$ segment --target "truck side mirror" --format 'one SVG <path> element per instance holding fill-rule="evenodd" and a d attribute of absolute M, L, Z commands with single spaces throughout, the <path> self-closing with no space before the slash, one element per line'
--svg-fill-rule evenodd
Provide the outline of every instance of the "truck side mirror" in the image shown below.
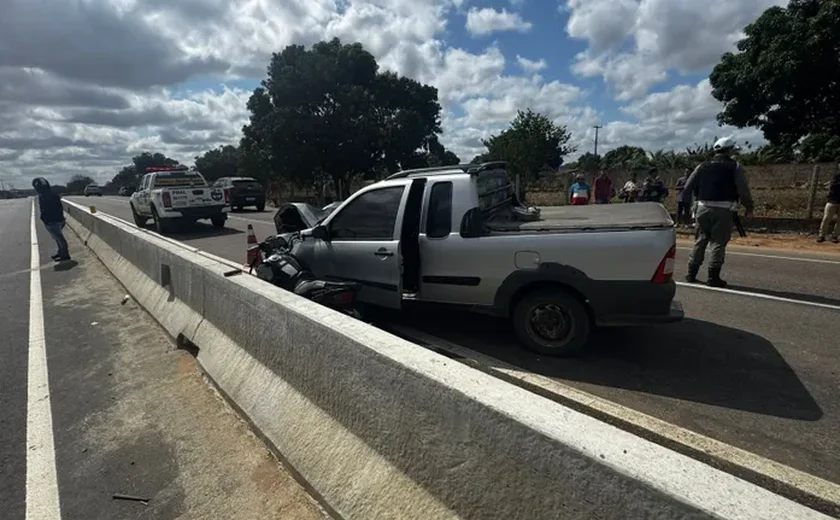
<path fill-rule="evenodd" d="M 322 225 L 319 225 L 312 229 L 311 236 L 320 240 L 329 241 L 329 233 L 326 227 Z"/>

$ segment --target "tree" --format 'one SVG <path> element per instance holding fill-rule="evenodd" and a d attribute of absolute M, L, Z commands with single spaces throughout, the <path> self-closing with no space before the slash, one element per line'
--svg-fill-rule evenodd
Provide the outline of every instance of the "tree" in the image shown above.
<path fill-rule="evenodd" d="M 139 178 L 146 173 L 146 167 L 154 167 L 177 166 L 179 162 L 160 153 L 144 152 L 132 158 L 132 164 L 124 167 L 106 184 L 105 189 L 108 191 L 115 191 L 123 186 L 137 186 L 139 182 Z"/>
<path fill-rule="evenodd" d="M 66 187 L 67 192 L 72 193 L 81 193 L 87 185 L 95 183 L 94 179 L 88 176 L 78 174 L 72 176 Z"/>
<path fill-rule="evenodd" d="M 596 155 L 590 152 L 586 152 L 578 158 L 577 165 L 578 169 L 586 173 L 596 173 L 601 167 L 601 155 Z"/>
<path fill-rule="evenodd" d="M 250 121 L 243 129 L 253 161 L 267 163 L 272 174 L 304 186 L 329 175 L 346 193 L 352 175 L 372 176 L 384 162 L 390 170 L 406 166 L 420 150 L 428 152 L 433 139 L 440 130 L 440 109 L 435 88 L 389 73 L 379 73 L 375 58 L 358 43 L 343 45 L 337 38 L 329 42 L 320 42 L 308 49 L 294 44 L 273 55 L 268 68 L 268 76 L 254 92 L 248 102 Z"/>
<path fill-rule="evenodd" d="M 520 176 L 522 189 L 529 182 L 535 179 L 547 168 L 555 170 L 563 163 L 563 157 L 574 152 L 576 148 L 568 144 L 571 137 L 565 126 L 556 125 L 547 117 L 529 109 L 525 111 L 518 111 L 516 118 L 511 122 L 510 127 L 499 134 L 482 141 L 487 148 L 487 158 L 491 160 L 505 160 L 510 173 Z"/>
<path fill-rule="evenodd" d="M 740 127 L 755 127 L 761 129 L 766 139 L 774 145 L 791 145 L 803 137 L 813 134 L 840 135 L 840 71 L 837 55 L 840 44 L 840 2 L 817 0 L 791 0 L 787 8 L 771 7 L 745 29 L 745 38 L 737 43 L 737 53 L 725 53 L 710 75 L 713 96 L 725 105 L 718 117 L 719 122 Z"/>
<path fill-rule="evenodd" d="M 799 154 L 798 159 L 802 162 L 832 162 L 840 159 L 840 137 L 822 133 L 819 133 L 810 135 L 799 142 L 797 147 Z"/>
<path fill-rule="evenodd" d="M 240 155 L 239 150 L 236 146 L 226 145 L 207 151 L 203 155 L 195 157 L 195 166 L 210 183 L 222 177 L 233 176 L 238 175 L 240 160 Z"/>
<path fill-rule="evenodd" d="M 631 170 L 644 168 L 650 166 L 650 161 L 647 153 L 643 148 L 634 146 L 622 145 L 605 153 L 602 159 L 602 167 L 609 170 Z"/>

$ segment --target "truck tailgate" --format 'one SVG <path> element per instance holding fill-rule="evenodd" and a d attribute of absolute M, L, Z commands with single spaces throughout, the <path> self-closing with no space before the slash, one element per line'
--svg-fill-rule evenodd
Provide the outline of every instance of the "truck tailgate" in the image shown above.
<path fill-rule="evenodd" d="M 224 204 L 224 194 L 221 188 L 201 187 L 195 187 L 191 188 L 168 188 L 172 201 L 172 208 L 174 209 L 216 205 Z"/>
<path fill-rule="evenodd" d="M 578 206 L 541 207 L 540 221 L 524 222 L 501 218 L 494 218 L 485 223 L 491 231 L 503 232 L 570 232 L 596 230 L 600 231 L 660 228 L 673 227 L 674 223 L 666 209 L 659 203 L 647 202 L 643 203 L 630 203 Z"/>

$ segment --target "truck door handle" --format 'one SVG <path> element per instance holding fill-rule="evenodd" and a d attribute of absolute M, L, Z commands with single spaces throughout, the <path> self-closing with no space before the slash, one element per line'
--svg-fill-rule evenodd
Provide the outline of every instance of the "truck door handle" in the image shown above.
<path fill-rule="evenodd" d="M 375 252 L 374 251 L 374 255 L 384 257 L 390 257 L 394 255 L 394 253 L 383 248 L 381 248 Z"/>

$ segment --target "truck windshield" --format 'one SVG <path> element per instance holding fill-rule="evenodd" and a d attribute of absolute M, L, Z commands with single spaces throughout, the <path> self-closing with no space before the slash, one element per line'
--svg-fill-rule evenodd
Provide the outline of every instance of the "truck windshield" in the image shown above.
<path fill-rule="evenodd" d="M 479 204 L 479 208 L 484 212 L 489 211 L 502 205 L 512 199 L 513 195 L 513 188 L 505 170 L 490 170 L 478 174 L 476 181 Z"/>
<path fill-rule="evenodd" d="M 262 188 L 261 184 L 254 180 L 232 180 L 232 185 L 238 188 L 253 190 L 261 190 Z"/>
<path fill-rule="evenodd" d="M 186 187 L 205 186 L 206 184 L 203 178 L 196 173 L 182 172 L 164 175 L 158 174 L 154 180 L 154 187 Z"/>

